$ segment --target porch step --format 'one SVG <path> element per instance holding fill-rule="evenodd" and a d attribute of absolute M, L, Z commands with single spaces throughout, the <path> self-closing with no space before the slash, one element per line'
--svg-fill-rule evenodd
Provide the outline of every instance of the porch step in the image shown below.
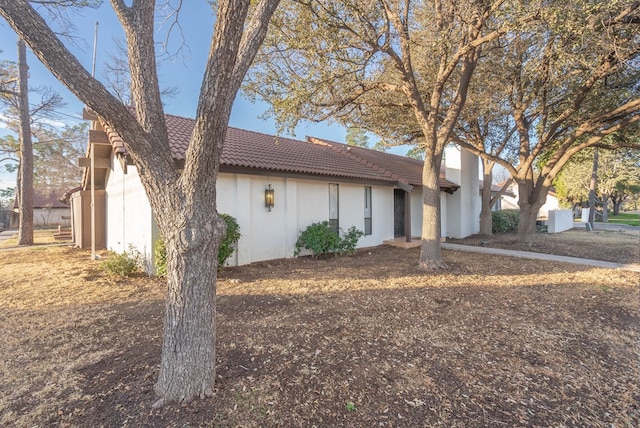
<path fill-rule="evenodd" d="M 57 240 L 64 241 L 68 241 L 72 239 L 72 232 L 71 228 L 59 228 L 58 232 L 54 233 L 54 239 Z"/>

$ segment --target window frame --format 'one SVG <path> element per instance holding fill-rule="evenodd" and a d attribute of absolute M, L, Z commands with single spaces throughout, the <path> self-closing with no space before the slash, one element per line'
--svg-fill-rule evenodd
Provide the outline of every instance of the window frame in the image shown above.
<path fill-rule="evenodd" d="M 365 186 L 364 189 L 364 236 L 372 235 L 372 186 Z"/>
<path fill-rule="evenodd" d="M 340 227 L 339 224 L 339 184 L 335 183 L 329 183 L 329 224 L 331 229 L 337 234 L 339 234 Z"/>

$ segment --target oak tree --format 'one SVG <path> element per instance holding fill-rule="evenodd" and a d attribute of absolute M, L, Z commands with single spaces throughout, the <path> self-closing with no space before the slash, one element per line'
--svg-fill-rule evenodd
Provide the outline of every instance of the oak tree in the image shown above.
<path fill-rule="evenodd" d="M 484 80 L 502 82 L 503 89 L 493 94 L 502 94 L 502 99 L 486 104 L 485 112 L 495 108 L 506 109 L 508 121 L 514 125 L 516 131 L 512 146 L 499 155 L 479 147 L 469 139 L 457 142 L 473 152 L 504 167 L 518 185 L 520 216 L 518 233 L 520 240 L 531 243 L 534 239 L 537 213 L 545 201 L 554 179 L 571 157 L 585 148 L 598 146 L 603 148 L 638 147 L 637 142 L 607 138 L 640 120 L 640 93 L 637 83 L 640 72 L 638 65 L 640 42 L 637 36 L 640 22 L 640 2 L 603 2 L 584 0 L 575 2 L 550 2 L 540 11 L 540 19 L 525 30 L 509 33 L 508 42 L 491 51 L 492 62 L 497 65 L 487 69 Z"/>
<path fill-rule="evenodd" d="M 212 395 L 215 378 L 215 298 L 218 248 L 225 233 L 225 224 L 216 211 L 216 183 L 222 150 L 233 100 L 248 69 L 265 36 L 270 19 L 279 2 L 275 0 L 218 0 L 215 4 L 215 23 L 196 113 L 194 128 L 182 170 L 178 168 L 171 156 L 157 73 L 154 34 L 155 0 L 111 0 L 111 4 L 124 30 L 127 41 L 132 100 L 136 103 L 134 113 L 90 74 L 55 33 L 42 16 L 27 0 L 0 0 L 0 13 L 46 67 L 110 128 L 121 136 L 128 152 L 136 166 L 160 231 L 166 243 L 168 286 L 160 372 L 155 388 L 158 399 L 156 406 L 172 401 L 181 402 Z"/>
<path fill-rule="evenodd" d="M 640 193 L 640 150 L 622 149 L 624 150 L 611 151 L 599 150 L 596 189 L 597 202 L 604 210 L 610 207 L 614 215 L 618 214 L 623 203 L 629 200 L 635 195 Z M 593 149 L 586 149 L 568 162 L 554 181 L 554 186 L 559 200 L 568 206 L 578 207 L 584 205 L 589 198 L 590 182 L 594 156 Z"/>
<path fill-rule="evenodd" d="M 419 146 L 424 155 L 424 167 L 422 177 L 422 239 L 419 267 L 426 270 L 446 267 L 442 259 L 440 243 L 440 205 L 439 174 L 444 148 L 450 140 L 454 127 L 466 101 L 467 91 L 480 57 L 483 45 L 504 35 L 517 23 L 535 18 L 525 10 L 515 11 L 511 6 L 518 3 L 501 0 L 484 2 L 443 0 L 413 1 L 372 0 L 363 2 L 356 0 L 295 0 L 287 3 L 278 13 L 246 90 L 270 103 L 273 115 L 288 129 L 301 119 L 320 121 L 330 119 L 370 131 L 391 142 L 411 142 Z"/>

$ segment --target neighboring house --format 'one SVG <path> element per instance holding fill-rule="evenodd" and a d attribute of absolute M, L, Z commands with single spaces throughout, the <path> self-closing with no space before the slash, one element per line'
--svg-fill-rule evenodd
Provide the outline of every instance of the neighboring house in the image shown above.
<path fill-rule="evenodd" d="M 504 182 L 497 184 L 491 184 L 491 196 L 492 200 L 501 190 Z M 491 208 L 491 211 L 498 211 L 506 208 L 502 207 L 502 196 L 497 199 Z M 514 197 L 515 195 L 510 189 L 510 188 L 505 191 L 503 196 L 509 196 Z M 484 186 L 483 180 L 480 180 L 480 197 L 481 197 Z"/>
<path fill-rule="evenodd" d="M 305 141 L 273 136 L 229 127 L 227 134 L 217 184 L 217 210 L 237 218 L 242 236 L 229 264 L 240 265 L 263 260 L 293 257 L 297 238 L 301 231 L 312 223 L 327 220 L 334 226 L 345 230 L 352 226 L 366 232 L 359 242 L 359 247 L 375 246 L 398 237 L 407 240 L 421 235 L 422 219 L 422 161 L 310 137 Z M 105 127 L 99 118 L 85 111 L 85 118 L 92 120 L 87 158 L 81 159 L 81 165 L 86 166 L 81 190 L 72 195 L 75 243 L 83 248 L 91 246 L 91 184 L 90 157 L 94 156 L 96 246 L 122 252 L 133 246 L 150 262 L 154 242 L 160 237 L 152 215 L 150 206 L 135 167 L 131 162 L 118 135 Z M 477 200 L 477 191 L 464 190 L 470 175 L 477 181 L 472 189 L 478 189 L 477 157 L 463 154 L 462 166 L 475 161 L 476 174 L 459 174 L 463 188 L 448 177 L 441 176 L 442 235 L 459 237 L 478 232 L 478 215 L 463 212 L 469 206 L 460 199 L 469 191 Z M 171 152 L 176 162 L 183 162 L 194 120 L 166 114 Z M 273 207 L 265 206 L 266 194 L 273 198 Z M 474 203 L 473 208 L 479 215 L 479 203 Z"/>
<path fill-rule="evenodd" d="M 509 187 L 509 192 L 501 197 L 501 203 L 502 209 L 514 209 L 519 210 L 518 199 L 519 201 L 519 195 L 518 186 L 516 183 L 512 183 Z M 559 202 L 553 187 L 548 193 L 545 204 L 540 209 L 538 212 L 538 219 L 547 220 L 549 211 L 554 210 L 560 210 Z"/>
<path fill-rule="evenodd" d="M 59 200 L 60 195 L 50 192 L 42 190 L 34 189 L 33 198 L 33 221 L 35 227 L 61 226 L 66 227 L 70 226 L 71 218 L 71 210 L 69 205 L 64 203 Z M 18 228 L 19 214 L 18 202 L 16 198 L 13 205 L 13 210 L 10 222 L 10 228 Z"/>

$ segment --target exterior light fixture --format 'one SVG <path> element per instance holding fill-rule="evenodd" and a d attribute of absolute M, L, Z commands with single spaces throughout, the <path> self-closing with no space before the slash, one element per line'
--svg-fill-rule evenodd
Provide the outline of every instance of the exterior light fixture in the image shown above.
<path fill-rule="evenodd" d="M 265 208 L 266 206 L 270 212 L 271 210 L 274 205 L 274 190 L 271 186 L 270 183 L 267 188 L 265 190 Z"/>

